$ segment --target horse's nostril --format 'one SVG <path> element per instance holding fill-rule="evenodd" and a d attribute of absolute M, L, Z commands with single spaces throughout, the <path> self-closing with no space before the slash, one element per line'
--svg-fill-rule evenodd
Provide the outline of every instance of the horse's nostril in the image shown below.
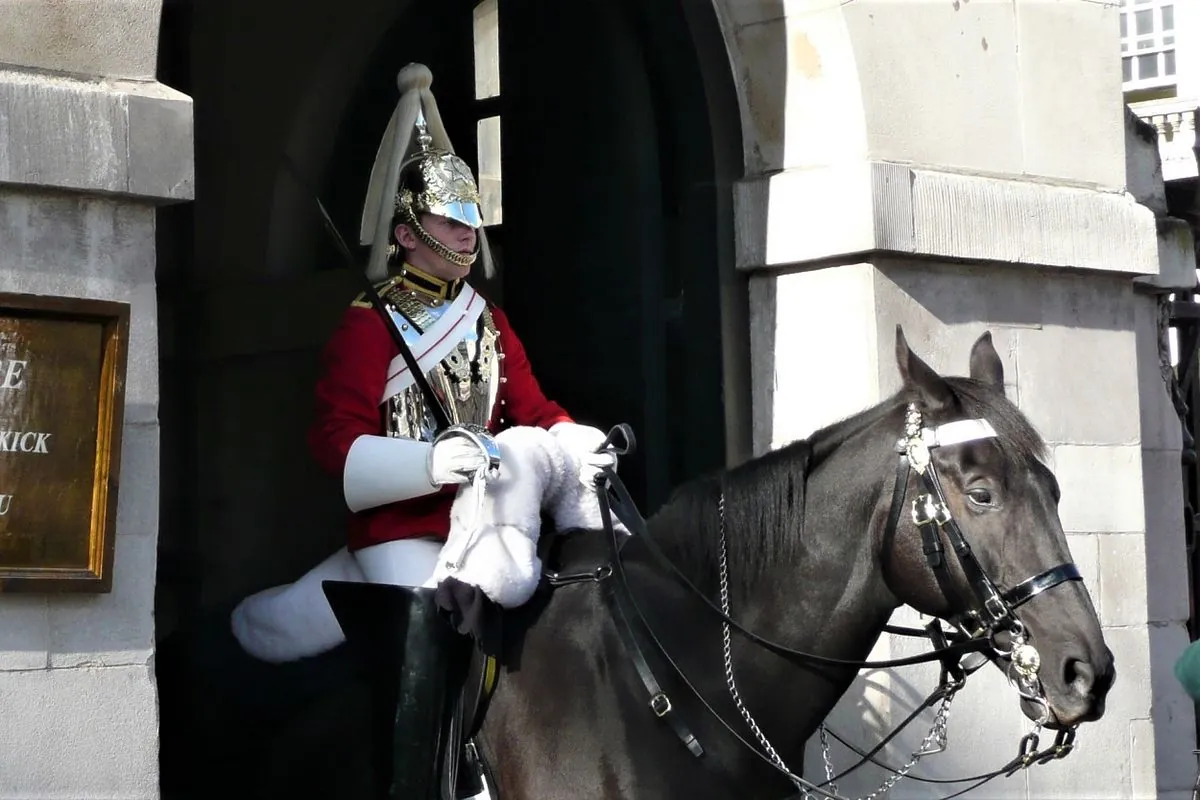
<path fill-rule="evenodd" d="M 1081 697 L 1089 696 L 1095 682 L 1095 672 L 1092 666 L 1087 662 L 1075 659 L 1067 659 L 1064 665 L 1064 683 L 1076 694 Z"/>

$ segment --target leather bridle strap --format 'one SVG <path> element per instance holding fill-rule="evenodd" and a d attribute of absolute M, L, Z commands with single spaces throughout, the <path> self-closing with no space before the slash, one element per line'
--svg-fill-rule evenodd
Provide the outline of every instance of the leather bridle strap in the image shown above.
<path fill-rule="evenodd" d="M 1011 617 L 1011 610 L 1001 596 L 999 591 L 978 560 L 956 521 L 948 515 L 943 521 L 938 521 L 950 542 L 980 607 L 978 611 L 987 615 L 979 618 L 991 627 Z M 946 509 L 945 495 L 935 470 L 931 463 L 921 477 L 926 488 L 939 505 Z M 938 538 L 934 521 L 922 526 L 933 529 L 933 537 Z"/>
<path fill-rule="evenodd" d="M 603 468 L 599 492 L 603 497 L 602 503 L 610 505 L 612 512 L 679 584 L 688 589 L 706 611 L 748 640 L 789 661 L 812 666 L 846 667 L 856 669 L 875 669 L 892 668 L 936 661 L 941 662 L 950 654 L 963 654 L 987 649 L 989 645 L 983 641 L 966 640 L 949 644 L 947 650 L 888 660 L 866 661 L 831 658 L 788 648 L 754 633 L 726 614 L 703 592 L 698 589 L 661 548 L 647 529 L 645 521 L 638 512 L 624 484 L 611 468 Z M 613 566 L 615 573 L 620 567 L 619 553 Z M 643 616 L 634 602 L 632 607 L 638 617 Z M 610 490 L 615 498 L 608 495 Z"/>
<path fill-rule="evenodd" d="M 925 545 L 927 559 L 936 572 L 944 562 L 941 558 L 939 528 L 944 531 L 957 557 L 977 602 L 974 613 L 984 630 L 993 630 L 1000 626 L 1018 625 L 1014 612 L 1016 608 L 1043 592 L 1064 582 L 1083 579 L 1076 565 L 1070 562 L 1058 565 L 1024 581 L 1006 592 L 1001 592 L 982 567 L 956 521 L 947 513 L 944 517 L 929 519 L 919 525 Z M 936 471 L 931 462 L 920 477 L 925 488 L 938 507 L 946 508 L 945 495 Z M 970 612 L 956 616 L 951 622 L 962 627 Z M 983 631 L 977 631 L 971 635 L 978 635 Z"/>
<path fill-rule="evenodd" d="M 885 522 L 881 554 L 881 566 L 886 570 L 890 564 L 892 549 L 904 507 L 910 468 L 909 461 L 905 453 L 901 453 L 899 457 L 889 512 Z"/>
<path fill-rule="evenodd" d="M 1015 586 L 1003 594 L 1002 598 L 1014 610 L 1043 592 L 1067 581 L 1083 580 L 1082 576 L 1074 563 L 1066 563 L 1054 567 Z"/>
<path fill-rule="evenodd" d="M 609 541 L 609 554 L 613 575 L 606 581 L 602 591 L 603 598 L 627 653 L 650 699 L 648 704 L 655 715 L 666 722 L 681 741 L 695 757 L 702 757 L 705 751 L 698 740 L 675 710 L 668 695 L 664 692 L 646 658 L 635 625 L 625 606 L 634 603 L 633 613 L 641 617 L 627 585 L 628 580 L 620 554 L 620 548 L 612 518 L 611 508 L 603 489 L 597 491 L 602 522 Z"/>

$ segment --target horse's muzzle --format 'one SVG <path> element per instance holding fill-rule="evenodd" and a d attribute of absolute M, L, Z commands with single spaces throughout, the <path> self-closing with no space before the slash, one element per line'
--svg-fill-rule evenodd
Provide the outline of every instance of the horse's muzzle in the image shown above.
<path fill-rule="evenodd" d="M 1056 673 L 1044 674 L 1043 681 L 1046 697 L 1051 713 L 1051 718 L 1046 727 L 1055 729 L 1073 727 L 1081 723 L 1100 719 L 1104 713 L 1106 697 L 1115 680 L 1115 667 L 1113 655 L 1105 646 L 1102 651 L 1087 659 L 1071 656 L 1064 657 Z M 1022 702 L 1023 709 L 1028 716 L 1033 710 L 1033 719 L 1037 715 L 1036 704 Z M 1048 672 L 1052 667 L 1048 666 L 1044 669 Z"/>

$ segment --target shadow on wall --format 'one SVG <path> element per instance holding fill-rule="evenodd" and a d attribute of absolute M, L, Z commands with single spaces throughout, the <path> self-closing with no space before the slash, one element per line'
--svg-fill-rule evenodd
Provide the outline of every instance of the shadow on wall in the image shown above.
<path fill-rule="evenodd" d="M 741 271 L 727 280 L 738 285 L 738 293 L 729 292 L 725 308 L 727 361 L 736 362 L 735 370 L 727 373 L 727 380 L 752 388 L 744 418 L 750 432 L 749 447 L 731 462 L 739 462 L 770 448 L 773 423 L 775 363 L 785 352 L 784 344 L 775 342 L 776 302 L 774 282 L 767 277 L 757 280 L 745 271 L 762 266 L 756 262 L 767 254 L 768 226 L 768 182 L 760 179 L 784 168 L 785 154 L 788 82 L 796 76 L 789 58 L 789 41 L 786 4 L 780 0 L 746 3 L 735 0 L 715 0 L 721 27 L 721 48 L 734 74 L 739 106 L 743 171 L 732 180 L 748 182 L 737 194 L 740 203 L 735 209 L 734 247 Z M 730 346 L 741 344 L 751 353 L 749 359 L 737 359 Z M 749 263 L 740 263 L 748 254 L 762 254 Z M 811 50 L 808 40 L 800 36 L 800 43 Z"/>

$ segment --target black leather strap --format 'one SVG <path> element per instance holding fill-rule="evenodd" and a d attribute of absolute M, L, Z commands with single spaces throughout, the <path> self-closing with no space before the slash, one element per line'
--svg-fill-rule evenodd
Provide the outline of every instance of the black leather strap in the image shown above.
<path fill-rule="evenodd" d="M 441 433 L 450 427 L 450 418 L 441 400 L 433 390 L 425 374 L 420 367 L 408 344 L 404 339 L 393 317 L 377 291 L 364 274 L 360 272 L 367 287 L 366 293 L 383 321 L 422 394 L 427 407 L 434 418 L 437 433 Z"/>
<path fill-rule="evenodd" d="M 703 747 L 675 710 L 668 695 L 664 692 L 645 656 L 635 626 L 626 612 L 621 594 L 622 590 L 628 591 L 625 585 L 626 578 L 620 558 L 618 543 L 607 498 L 601 489 L 598 496 L 602 520 L 610 542 L 610 558 L 613 569 L 619 575 L 604 582 L 603 596 L 621 640 L 632 663 L 649 696 L 649 705 L 654 714 L 668 724 L 675 734 L 694 756 L 701 758 L 704 754 Z"/>
<path fill-rule="evenodd" d="M 981 621 L 989 627 L 1011 616 L 1011 610 L 1007 607 L 994 583 L 980 564 L 957 522 L 952 518 L 939 527 L 945 532 L 978 603 L 977 612 Z M 945 494 L 933 465 L 922 474 L 923 484 L 937 503 L 946 506 Z M 930 524 L 923 527 L 932 531 L 933 538 L 938 539 L 938 525 Z"/>
<path fill-rule="evenodd" d="M 1076 565 L 1072 563 L 1065 563 L 1050 569 L 1015 586 L 1001 596 L 1014 609 L 1019 607 L 1039 594 L 1064 582 L 1083 579 Z"/>
<path fill-rule="evenodd" d="M 885 523 L 882 546 L 881 561 L 885 569 L 890 563 L 892 550 L 904 505 L 907 489 L 909 470 L 909 459 L 902 452 L 899 456 L 889 513 Z"/>
<path fill-rule="evenodd" d="M 615 498 L 605 495 L 605 501 L 601 505 L 602 514 L 607 512 L 606 505 L 611 504 L 612 512 L 632 534 L 640 539 L 646 548 L 674 579 L 687 589 L 707 611 L 718 619 L 730 625 L 731 629 L 763 648 L 785 659 L 803 664 L 864 669 L 878 669 L 905 666 L 943 660 L 947 653 L 931 652 L 903 658 L 875 661 L 863 661 L 831 658 L 792 649 L 766 639 L 745 628 L 736 620 L 727 615 L 689 580 L 670 559 L 648 532 L 645 521 L 638 511 L 623 483 L 614 471 L 605 469 L 605 479 Z M 964 640 L 950 644 L 950 650 L 959 653 L 976 652 L 990 648 L 986 640 Z M 614 570 L 618 569 L 619 559 L 614 562 Z"/>
<path fill-rule="evenodd" d="M 614 582 L 608 581 L 603 592 L 605 601 L 627 653 L 649 697 L 649 705 L 654 714 L 668 724 L 676 735 L 694 756 L 699 757 L 704 755 L 703 747 L 675 710 L 668 695 L 663 691 L 643 653 L 634 627 L 623 611 Z"/>

